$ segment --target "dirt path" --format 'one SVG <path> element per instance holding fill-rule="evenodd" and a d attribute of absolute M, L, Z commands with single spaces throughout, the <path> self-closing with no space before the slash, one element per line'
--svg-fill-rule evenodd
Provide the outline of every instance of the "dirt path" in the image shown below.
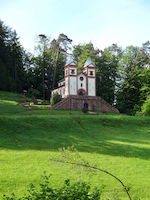
<path fill-rule="evenodd" d="M 26 106 L 22 103 L 17 103 L 20 105 L 25 108 L 29 111 L 32 111 L 32 109 L 27 106 Z"/>

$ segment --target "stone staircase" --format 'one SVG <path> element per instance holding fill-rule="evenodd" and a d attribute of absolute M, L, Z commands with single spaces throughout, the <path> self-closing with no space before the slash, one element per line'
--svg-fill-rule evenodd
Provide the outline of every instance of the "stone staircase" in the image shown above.
<path fill-rule="evenodd" d="M 119 113 L 119 110 L 115 108 L 110 104 L 100 97 L 97 97 L 102 103 L 108 107 L 115 113 Z"/>
<path fill-rule="evenodd" d="M 114 113 L 119 113 L 119 110 L 115 108 L 103 99 L 102 98 L 97 96 L 98 97 L 89 97 L 79 96 L 73 95 L 71 96 L 70 96 L 66 98 L 62 99 L 62 100 L 53 106 L 48 109 L 53 110 L 63 110 L 63 106 L 67 107 L 68 107 L 69 110 L 71 110 L 70 103 L 72 99 L 81 100 L 79 99 L 93 100 L 91 99 L 98 101 L 96 100 L 101 101 L 102 104 L 109 108 L 110 112 L 112 111 Z M 67 103 L 67 106 L 66 105 Z"/>
<path fill-rule="evenodd" d="M 65 103 L 69 102 L 71 98 L 70 99 L 70 95 L 69 97 L 63 99 L 59 102 L 53 106 L 48 109 L 53 110 L 59 110 L 59 108 L 61 108 Z"/>

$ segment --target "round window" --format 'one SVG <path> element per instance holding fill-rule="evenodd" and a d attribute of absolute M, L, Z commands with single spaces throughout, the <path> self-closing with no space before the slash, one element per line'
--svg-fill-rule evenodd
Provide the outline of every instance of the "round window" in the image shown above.
<path fill-rule="evenodd" d="M 80 80 L 83 81 L 83 77 L 80 77 Z"/>

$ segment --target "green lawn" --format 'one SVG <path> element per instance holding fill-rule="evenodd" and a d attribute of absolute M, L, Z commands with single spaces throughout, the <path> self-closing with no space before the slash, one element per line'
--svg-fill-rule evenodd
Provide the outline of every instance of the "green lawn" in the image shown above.
<path fill-rule="evenodd" d="M 27 99 L 30 100 L 30 98 L 27 98 L 25 94 L 21 94 L 8 92 L 0 91 L 0 100 L 5 100 L 14 101 L 23 100 Z"/>
<path fill-rule="evenodd" d="M 121 187 L 120 183 L 108 175 L 101 172 L 95 172 L 92 177 L 88 175 L 79 169 L 73 169 L 66 165 L 61 165 L 50 161 L 49 157 L 61 155 L 57 149 L 74 145 L 79 152 L 81 156 L 87 160 L 91 164 L 106 170 L 115 175 L 123 181 L 123 183 L 131 188 L 129 192 L 133 199 L 150 199 L 150 187 L 149 183 L 150 177 L 150 118 L 146 117 L 140 117 L 122 116 L 117 114 L 101 115 L 81 115 L 81 111 L 66 111 L 40 110 L 28 111 L 13 101 L 6 101 L 0 98 L 0 185 L 0 200 L 4 194 L 9 196 L 13 191 L 19 198 L 26 193 L 30 183 L 34 183 L 37 187 L 41 179 L 41 176 L 45 170 L 48 174 L 52 174 L 51 181 L 52 186 L 57 187 L 63 184 L 64 180 L 70 178 L 72 182 L 81 179 L 86 181 L 90 181 L 93 187 L 105 185 L 102 199 L 113 199 L 117 192 L 119 199 L 128 199 Z"/>

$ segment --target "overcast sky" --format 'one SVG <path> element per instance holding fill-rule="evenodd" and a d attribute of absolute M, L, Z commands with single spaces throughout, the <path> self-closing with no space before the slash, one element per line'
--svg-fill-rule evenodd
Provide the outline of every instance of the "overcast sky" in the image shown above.
<path fill-rule="evenodd" d="M 35 36 L 41 34 L 57 39 L 59 34 L 63 33 L 73 40 L 73 45 L 76 45 L 80 43 L 86 43 L 91 41 L 94 45 L 95 48 L 103 49 L 114 43 L 116 43 L 124 48 L 129 45 L 140 46 L 145 42 L 150 40 L 150 0 L 0 0 L 0 19 L 5 22 L 6 25 L 17 31 L 21 43 L 27 51 L 34 52 Z"/>

